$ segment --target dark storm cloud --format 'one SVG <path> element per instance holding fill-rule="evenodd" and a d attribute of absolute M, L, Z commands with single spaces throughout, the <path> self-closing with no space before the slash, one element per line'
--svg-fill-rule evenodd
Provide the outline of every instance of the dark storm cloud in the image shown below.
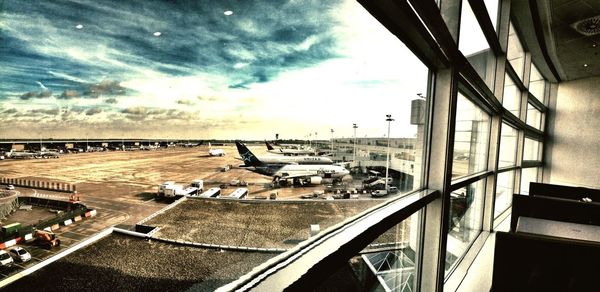
<path fill-rule="evenodd" d="M 109 98 L 105 100 L 105 103 L 112 104 L 116 104 L 117 102 L 118 101 L 114 98 Z"/>
<path fill-rule="evenodd" d="M 68 90 L 63 91 L 63 93 L 59 96 L 56 98 L 63 99 L 67 99 L 78 98 L 81 96 L 79 92 L 75 90 L 71 89 L 66 89 Z"/>
<path fill-rule="evenodd" d="M 159 115 L 167 113 L 170 110 L 164 109 L 155 108 L 139 107 L 128 107 L 130 108 L 123 109 L 121 112 L 126 114 L 138 116 L 144 115 L 146 116 Z"/>
<path fill-rule="evenodd" d="M 59 108 L 56 108 L 52 109 L 41 109 L 29 110 L 29 113 L 34 114 L 52 115 L 57 115 L 60 113 L 60 109 Z"/>
<path fill-rule="evenodd" d="M 100 96 L 107 95 L 121 95 L 125 94 L 125 88 L 120 85 L 120 82 L 112 80 L 104 80 L 97 84 L 93 84 L 88 86 L 86 90 L 83 94 L 86 96 L 88 96 L 96 98 Z"/>
<path fill-rule="evenodd" d="M 47 98 L 52 96 L 52 92 L 48 90 L 44 90 L 40 91 L 31 91 L 24 94 L 19 97 L 20 99 L 24 100 L 28 100 L 34 98 Z"/>
<path fill-rule="evenodd" d="M 85 114 L 88 116 L 89 116 L 101 113 L 102 111 L 102 109 L 97 107 L 93 108 L 91 108 L 87 110 Z"/>

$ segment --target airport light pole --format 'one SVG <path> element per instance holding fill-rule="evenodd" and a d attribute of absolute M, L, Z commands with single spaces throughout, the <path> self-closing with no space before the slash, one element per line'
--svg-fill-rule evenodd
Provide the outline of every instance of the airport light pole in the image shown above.
<path fill-rule="evenodd" d="M 356 123 L 353 124 L 354 134 L 354 141 L 353 158 L 353 162 L 356 163 L 356 134 L 356 130 L 358 127 Z"/>
<path fill-rule="evenodd" d="M 388 131 L 387 135 L 388 140 L 387 147 L 386 168 L 385 183 L 385 189 L 387 192 L 388 188 L 388 179 L 389 171 L 390 151 L 390 129 L 391 121 L 395 121 L 394 120 L 389 113 L 387 116 L 386 114 L 386 120 L 388 123 Z"/>
<path fill-rule="evenodd" d="M 331 149 L 333 155 L 333 143 L 334 131 L 333 129 L 329 130 L 331 131 Z"/>

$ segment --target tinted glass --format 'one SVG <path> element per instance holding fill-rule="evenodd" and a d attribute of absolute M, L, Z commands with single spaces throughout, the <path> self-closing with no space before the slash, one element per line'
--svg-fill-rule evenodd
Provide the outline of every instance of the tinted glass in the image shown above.
<path fill-rule="evenodd" d="M 446 261 L 446 273 L 457 263 L 456 260 L 462 256 L 468 249 L 471 243 L 475 240 L 481 229 L 483 210 L 482 204 L 485 191 L 485 179 L 484 179 L 452 192 L 450 199 L 450 207 L 449 228 Z"/>
<path fill-rule="evenodd" d="M 489 139 L 489 126 L 490 116 L 459 92 L 457 104 L 457 118 L 456 122 L 452 171 L 452 178 L 458 178 L 470 174 L 478 172 L 486 169 Z"/>

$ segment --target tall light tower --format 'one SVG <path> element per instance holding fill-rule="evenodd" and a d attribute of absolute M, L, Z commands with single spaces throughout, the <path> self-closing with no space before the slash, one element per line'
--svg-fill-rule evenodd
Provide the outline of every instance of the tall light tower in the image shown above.
<path fill-rule="evenodd" d="M 333 154 L 333 139 L 334 131 L 333 129 L 329 130 L 331 131 L 331 150 Z"/>
<path fill-rule="evenodd" d="M 385 185 L 385 189 L 387 192 L 388 188 L 388 177 L 389 171 L 390 151 L 390 129 L 391 121 L 395 121 L 394 120 L 389 113 L 387 116 L 386 114 L 386 120 L 388 123 L 388 133 L 387 135 L 388 141 L 387 149 L 386 166 Z"/>
<path fill-rule="evenodd" d="M 356 134 L 356 130 L 358 127 L 356 123 L 353 124 L 354 134 L 354 144 L 353 149 L 354 147 L 353 152 L 353 162 L 356 163 Z"/>

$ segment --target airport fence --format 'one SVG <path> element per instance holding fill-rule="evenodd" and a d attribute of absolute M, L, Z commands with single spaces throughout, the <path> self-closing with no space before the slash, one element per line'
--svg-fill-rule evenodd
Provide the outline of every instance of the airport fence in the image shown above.
<path fill-rule="evenodd" d="M 5 218 L 13 212 L 15 211 L 18 206 L 18 197 L 16 193 L 9 193 L 7 192 L 2 194 L 2 197 L 0 197 L 0 218 Z"/>
<path fill-rule="evenodd" d="M 58 229 L 60 225 L 67 225 L 80 220 L 85 217 L 92 217 L 92 211 L 95 215 L 96 210 L 91 210 L 82 204 L 65 201 L 61 201 L 43 198 L 31 197 L 18 197 L 19 205 L 31 205 L 49 209 L 54 209 L 57 214 L 53 217 L 45 220 L 41 220 L 33 224 L 19 227 L 14 234 L 0 234 L 0 240 L 1 242 L 15 238 L 26 238 L 28 234 L 31 235 L 35 229 L 39 229 L 40 230 L 45 229 L 50 231 Z"/>
<path fill-rule="evenodd" d="M 0 184 L 12 185 L 17 186 L 30 188 L 37 189 L 49 190 L 53 191 L 74 193 L 77 192 L 75 184 L 63 183 L 64 182 L 45 181 L 35 180 L 19 178 L 12 178 L 0 177 Z"/>

